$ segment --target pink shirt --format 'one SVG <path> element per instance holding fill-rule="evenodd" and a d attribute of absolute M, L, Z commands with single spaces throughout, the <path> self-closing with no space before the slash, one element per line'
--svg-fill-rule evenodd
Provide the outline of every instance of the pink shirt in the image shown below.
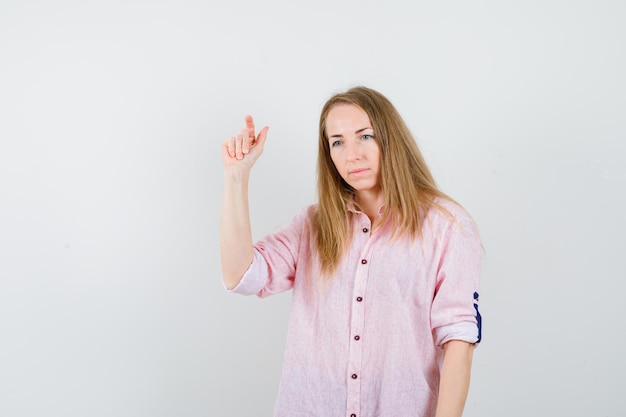
<path fill-rule="evenodd" d="M 363 213 L 351 210 L 352 243 L 334 275 L 325 287 L 318 284 L 315 268 L 307 268 L 313 241 L 308 219 L 309 208 L 302 211 L 283 229 L 260 240 L 255 246 L 255 259 L 234 292 L 263 297 L 293 289 L 292 303 L 281 382 L 274 417 L 425 417 L 434 415 L 438 389 L 442 345 L 449 340 L 461 340 L 472 343 L 480 341 L 480 317 L 477 306 L 481 248 L 475 225 L 463 209 L 451 202 L 441 202 L 457 220 L 450 220 L 437 210 L 430 210 L 424 225 L 422 240 L 405 237 L 389 242 L 390 226 L 384 226 L 370 235 L 370 219 Z"/>

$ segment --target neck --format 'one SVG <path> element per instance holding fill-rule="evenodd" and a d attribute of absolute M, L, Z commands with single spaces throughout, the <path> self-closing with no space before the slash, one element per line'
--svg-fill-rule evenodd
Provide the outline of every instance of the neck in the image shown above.
<path fill-rule="evenodd" d="M 356 202 L 361 210 L 368 216 L 372 225 L 373 226 L 378 223 L 379 217 L 379 211 L 384 203 L 384 198 L 383 193 L 379 190 L 368 190 L 366 191 L 357 192 L 356 197 Z"/>

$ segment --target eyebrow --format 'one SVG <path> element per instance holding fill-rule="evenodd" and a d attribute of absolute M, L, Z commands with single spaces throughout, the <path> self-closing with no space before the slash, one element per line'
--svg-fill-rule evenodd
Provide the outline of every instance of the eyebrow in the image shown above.
<path fill-rule="evenodd" d="M 362 133 L 364 131 L 369 129 L 373 130 L 373 128 L 371 127 L 365 127 L 353 132 L 356 134 Z M 336 134 L 331 136 L 330 135 L 329 139 L 332 138 L 339 138 L 344 136 L 340 134 Z"/>

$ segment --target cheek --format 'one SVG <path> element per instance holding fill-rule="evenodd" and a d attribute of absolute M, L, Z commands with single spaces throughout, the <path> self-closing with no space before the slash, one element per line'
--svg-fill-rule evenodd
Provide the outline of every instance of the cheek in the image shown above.
<path fill-rule="evenodd" d="M 341 163 L 341 159 L 336 156 L 334 158 L 331 153 L 331 160 L 334 166 L 336 171 L 343 180 L 347 182 L 347 179 L 344 168 Z"/>
<path fill-rule="evenodd" d="M 379 167 L 381 162 L 380 152 L 377 147 L 374 150 L 373 148 L 369 155 L 370 161 L 375 164 L 375 166 Z"/>
<path fill-rule="evenodd" d="M 339 162 L 339 160 L 335 154 L 331 150 L 330 154 L 330 158 L 333 164 L 338 172 L 341 173 L 341 168 Z"/>

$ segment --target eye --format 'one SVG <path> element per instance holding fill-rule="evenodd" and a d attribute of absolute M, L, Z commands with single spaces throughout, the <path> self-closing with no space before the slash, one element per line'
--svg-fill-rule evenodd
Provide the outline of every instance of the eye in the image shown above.
<path fill-rule="evenodd" d="M 364 140 L 369 140 L 374 138 L 374 136 L 373 135 L 365 134 L 361 136 L 361 139 Z"/>
<path fill-rule="evenodd" d="M 336 140 L 331 143 L 331 147 L 336 147 L 342 144 L 342 141 L 338 140 Z"/>

